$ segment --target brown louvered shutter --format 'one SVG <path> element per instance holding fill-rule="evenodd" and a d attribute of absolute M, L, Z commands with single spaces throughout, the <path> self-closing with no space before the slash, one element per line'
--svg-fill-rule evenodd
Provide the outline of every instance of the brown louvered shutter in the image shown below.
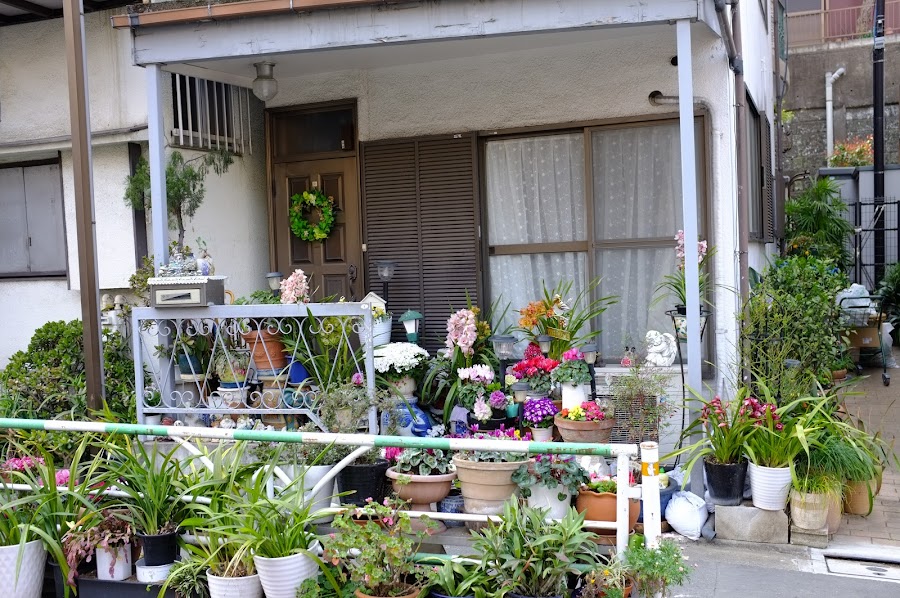
<path fill-rule="evenodd" d="M 479 272 L 478 229 L 475 175 L 475 140 L 473 136 L 364 143 L 362 158 L 362 184 L 365 206 L 365 236 L 367 248 L 368 289 L 381 294 L 382 288 L 375 266 L 376 260 L 387 259 L 398 261 L 397 271 L 389 286 L 389 310 L 395 315 L 393 341 L 405 339 L 403 328 L 397 320 L 408 308 L 420 311 L 425 317 L 421 344 L 430 350 L 440 347 L 446 334 L 446 320 L 452 310 L 466 306 L 466 294 L 477 305 Z"/>
<path fill-rule="evenodd" d="M 770 242 L 774 241 L 775 233 L 775 207 L 773 187 L 774 183 L 772 163 L 772 132 L 769 120 L 765 114 L 760 114 L 761 127 L 760 132 L 761 137 L 759 146 L 761 154 L 760 158 L 762 186 L 761 191 L 763 206 L 762 212 L 763 218 L 763 229 L 762 233 L 765 241 Z"/>

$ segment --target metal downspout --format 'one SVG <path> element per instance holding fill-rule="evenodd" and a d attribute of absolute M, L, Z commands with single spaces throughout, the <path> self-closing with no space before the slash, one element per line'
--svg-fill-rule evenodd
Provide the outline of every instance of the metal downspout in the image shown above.
<path fill-rule="evenodd" d="M 833 115 L 833 85 L 845 72 L 844 68 L 840 67 L 833 73 L 828 71 L 825 76 L 825 101 L 826 123 L 826 159 L 830 159 L 833 152 L 834 144 Z"/>
<path fill-rule="evenodd" d="M 735 93 L 736 163 L 737 185 L 739 273 L 740 281 L 739 285 L 742 304 L 749 298 L 749 191 L 749 182 L 747 161 L 746 114 L 746 92 L 743 67 L 740 8 L 736 0 L 731 6 L 732 20 L 731 29 L 734 41 L 735 55 L 731 62 L 735 77 Z"/>

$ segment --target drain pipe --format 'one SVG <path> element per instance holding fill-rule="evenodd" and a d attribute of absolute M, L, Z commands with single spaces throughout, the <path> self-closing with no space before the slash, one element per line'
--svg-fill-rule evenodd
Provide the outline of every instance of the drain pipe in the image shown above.
<path fill-rule="evenodd" d="M 826 160 L 830 160 L 834 147 L 833 114 L 833 85 L 845 72 L 844 68 L 840 67 L 833 73 L 828 71 L 825 76 L 825 101 L 826 123 Z"/>

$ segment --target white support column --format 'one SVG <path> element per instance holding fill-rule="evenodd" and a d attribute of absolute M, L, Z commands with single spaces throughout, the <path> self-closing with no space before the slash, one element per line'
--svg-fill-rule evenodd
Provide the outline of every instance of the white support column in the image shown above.
<path fill-rule="evenodd" d="M 641 487 L 645 542 L 647 548 L 658 548 L 659 540 L 661 533 L 661 523 L 659 477 L 659 451 L 657 443 L 648 441 L 640 443 L 640 450 L 642 465 Z"/>
<path fill-rule="evenodd" d="M 152 232 L 152 250 L 157 273 L 160 266 L 168 263 L 168 220 L 166 196 L 165 151 L 166 140 L 165 133 L 163 92 L 167 75 L 156 63 L 146 66 L 148 121 L 150 181 Z"/>
<path fill-rule="evenodd" d="M 690 266 L 698 264 L 698 217 L 696 175 L 692 65 L 691 24 L 689 20 L 678 20 L 676 24 L 679 100 L 680 141 L 683 221 L 685 244 L 685 276 L 687 307 L 687 385 L 699 393 L 702 389 L 702 372 L 700 322 L 699 268 Z M 703 479 L 698 475 L 692 477 L 691 489 L 696 494 L 703 497 Z M 695 468 L 695 472 L 702 474 L 701 468 Z"/>
<path fill-rule="evenodd" d="M 616 507 L 616 549 L 618 554 L 622 555 L 627 548 L 629 536 L 628 524 L 629 518 L 631 496 L 629 491 L 630 468 L 628 455 L 620 454 L 617 457 L 616 484 L 617 482 Z"/>

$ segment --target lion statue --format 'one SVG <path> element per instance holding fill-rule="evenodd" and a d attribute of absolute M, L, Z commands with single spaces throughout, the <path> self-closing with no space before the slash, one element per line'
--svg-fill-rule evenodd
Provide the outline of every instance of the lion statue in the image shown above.
<path fill-rule="evenodd" d="M 677 346 L 676 341 L 673 335 L 669 333 L 661 333 L 654 330 L 649 330 L 645 337 L 645 342 L 647 349 L 646 364 L 653 366 L 666 367 L 670 366 L 674 363 L 677 352 Z"/>

